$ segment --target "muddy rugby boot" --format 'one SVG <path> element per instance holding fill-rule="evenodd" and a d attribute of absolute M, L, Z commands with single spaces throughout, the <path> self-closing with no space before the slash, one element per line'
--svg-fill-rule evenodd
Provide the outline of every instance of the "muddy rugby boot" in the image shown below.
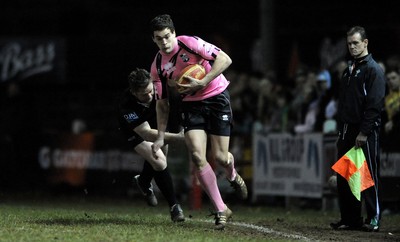
<path fill-rule="evenodd" d="M 234 189 L 236 194 L 240 199 L 245 200 L 246 200 L 248 196 L 248 192 L 247 187 L 244 181 L 240 175 L 235 170 L 236 175 L 233 181 L 228 180 L 231 186 Z M 232 155 L 232 166 L 234 166 L 234 159 Z"/>
<path fill-rule="evenodd" d="M 185 221 L 185 216 L 184 218 L 183 210 L 182 210 L 180 205 L 178 204 L 176 204 L 172 206 L 170 211 L 171 219 L 174 222 L 181 222 Z"/>
<path fill-rule="evenodd" d="M 142 194 L 145 198 L 148 205 L 153 207 L 157 206 L 158 202 L 153 190 L 153 186 L 150 182 L 150 187 L 145 189 L 142 188 L 139 182 L 139 179 L 140 175 L 136 175 L 134 178 L 135 183 L 136 185 L 139 189 Z"/>
<path fill-rule="evenodd" d="M 213 227 L 217 230 L 222 230 L 224 229 L 226 224 L 232 217 L 233 212 L 232 212 L 227 206 L 225 210 L 221 212 L 218 212 L 211 214 L 215 216 L 215 227 Z"/>
<path fill-rule="evenodd" d="M 235 178 L 233 181 L 229 181 L 231 185 L 235 191 L 236 195 L 243 200 L 246 200 L 248 196 L 248 192 L 247 187 L 244 181 L 240 175 L 238 174 L 236 174 Z"/>

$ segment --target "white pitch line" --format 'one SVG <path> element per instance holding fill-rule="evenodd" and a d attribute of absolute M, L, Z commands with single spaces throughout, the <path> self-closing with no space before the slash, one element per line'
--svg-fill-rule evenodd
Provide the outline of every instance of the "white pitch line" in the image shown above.
<path fill-rule="evenodd" d="M 274 234 L 280 236 L 281 236 L 292 239 L 297 239 L 305 241 L 311 241 L 310 239 L 304 236 L 292 234 L 276 231 L 272 229 L 260 226 L 255 225 L 253 224 L 249 224 L 241 222 L 230 222 L 230 224 L 232 224 L 236 226 L 239 226 L 248 228 L 256 230 L 263 233 L 270 234 Z"/>
<path fill-rule="evenodd" d="M 272 234 L 292 239 L 296 239 L 304 241 L 314 241 L 316 240 L 312 240 L 304 236 L 300 235 L 291 234 L 278 231 L 265 227 L 252 224 L 245 223 L 241 222 L 228 222 L 228 226 L 229 224 L 233 225 L 247 228 L 252 229 L 265 234 Z M 201 222 L 212 222 L 211 220 L 194 219 Z"/>

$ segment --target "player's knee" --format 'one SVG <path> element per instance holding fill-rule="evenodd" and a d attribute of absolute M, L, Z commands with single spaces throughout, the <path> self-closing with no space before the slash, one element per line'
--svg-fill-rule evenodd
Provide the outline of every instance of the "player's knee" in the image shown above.
<path fill-rule="evenodd" d="M 193 152 L 191 156 L 192 160 L 192 161 L 197 168 L 201 168 L 201 167 L 205 166 L 205 165 L 207 162 L 204 157 L 203 158 L 201 154 L 197 152 Z"/>
<path fill-rule="evenodd" d="M 166 160 L 160 157 L 157 159 L 153 159 L 150 163 L 155 171 L 160 171 L 164 170 L 167 166 L 167 164 Z"/>
<path fill-rule="evenodd" d="M 165 161 L 164 163 L 156 163 L 153 165 L 153 169 L 156 171 L 161 171 L 165 169 L 166 169 L 167 165 Z"/>
<path fill-rule="evenodd" d="M 220 165 L 224 166 L 228 166 L 229 164 L 229 158 L 228 153 L 222 152 L 217 152 L 216 156 L 215 154 L 215 159 Z"/>

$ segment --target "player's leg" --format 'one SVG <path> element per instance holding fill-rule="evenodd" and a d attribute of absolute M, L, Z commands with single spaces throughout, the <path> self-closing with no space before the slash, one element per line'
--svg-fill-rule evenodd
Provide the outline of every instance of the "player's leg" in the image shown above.
<path fill-rule="evenodd" d="M 228 150 L 229 148 L 229 143 L 230 137 L 228 136 L 210 135 L 211 150 L 211 154 L 217 163 L 224 167 L 226 171 L 226 176 L 228 180 L 233 180 L 236 175 L 236 170 L 235 172 L 233 156 Z"/>
<path fill-rule="evenodd" d="M 181 209 L 180 205 L 177 200 L 174 186 L 173 181 L 167 165 L 167 167 L 164 170 L 160 171 L 155 171 L 155 173 L 154 178 L 158 187 L 166 199 L 168 203 L 170 208 L 171 220 L 175 222 L 181 222 L 185 220 L 182 209 Z M 165 145 L 162 149 L 165 155 L 165 157 L 167 157 L 168 151 L 168 145 Z"/>
<path fill-rule="evenodd" d="M 151 179 L 152 180 L 154 176 L 154 172 L 155 172 L 152 166 L 146 161 L 144 161 L 143 167 L 141 172 L 140 174 L 135 176 L 134 178 L 134 182 L 139 189 L 142 194 L 145 198 L 148 205 L 151 206 L 157 206 L 158 202 L 156 197 L 154 193 L 153 187 L 151 183 Z"/>
<path fill-rule="evenodd" d="M 140 173 L 140 181 L 141 187 L 146 187 L 146 186 L 150 187 L 151 182 L 154 176 L 154 173 L 155 171 L 149 162 L 145 161 L 144 161 L 142 170 Z"/>
<path fill-rule="evenodd" d="M 226 90 L 218 95 L 204 101 L 207 106 L 208 114 L 207 123 L 208 131 L 210 135 L 211 149 L 211 154 L 218 164 L 222 165 L 225 169 L 227 178 L 231 185 L 235 190 L 238 196 L 243 200 L 247 199 L 248 195 L 247 187 L 240 175 L 236 172 L 234 164 L 234 157 L 229 151 L 229 146 L 232 123 L 232 118 L 233 116 L 230 102 L 230 98 L 228 90 Z"/>
<path fill-rule="evenodd" d="M 225 204 L 223 201 L 218 188 L 216 176 L 212 168 L 206 159 L 207 135 L 204 130 L 194 129 L 196 130 L 190 130 L 185 133 L 186 144 L 193 161 L 197 169 L 196 174 L 198 179 L 204 190 L 209 197 L 216 211 L 223 211 L 225 208 Z"/>
<path fill-rule="evenodd" d="M 247 199 L 248 193 L 247 186 L 242 178 L 237 172 L 235 168 L 233 155 L 228 151 L 229 145 L 229 136 L 210 135 L 211 149 L 212 155 L 217 162 L 225 168 L 226 173 L 226 177 L 229 182 L 234 189 L 238 197 L 243 200 Z"/>
<path fill-rule="evenodd" d="M 203 118 L 207 115 L 204 108 L 206 104 L 202 101 L 197 102 L 183 102 L 182 106 L 184 117 L 185 139 L 188 150 L 192 160 L 197 170 L 196 175 L 203 189 L 210 199 L 216 211 L 216 216 L 215 229 L 223 229 L 225 226 L 227 215 L 222 218 L 219 215 L 223 213 L 228 214 L 230 218 L 232 213 L 227 207 L 222 199 L 217 183 L 217 180 L 214 171 L 208 162 L 206 158 L 207 145 L 206 120 Z"/>
<path fill-rule="evenodd" d="M 141 174 L 134 177 L 134 181 L 144 197 L 145 197 L 146 201 L 149 206 L 156 206 L 158 203 L 157 199 L 154 193 L 153 186 L 151 182 L 155 174 L 155 167 L 158 169 L 162 169 L 164 166 L 162 159 L 159 160 L 157 165 L 156 165 L 152 156 L 147 155 L 148 151 L 149 142 L 143 141 L 138 144 L 134 148 L 137 153 L 142 156 L 145 160 Z M 162 152 L 160 152 L 159 156 L 163 156 Z"/>
<path fill-rule="evenodd" d="M 146 159 L 149 163 L 153 165 L 154 173 L 154 179 L 158 187 L 168 203 L 170 208 L 171 217 L 172 221 L 177 222 L 184 221 L 185 219 L 181 208 L 177 201 L 174 188 L 172 179 L 169 171 L 167 166 L 166 157 L 161 149 L 156 153 L 158 159 L 155 159 L 152 153 L 151 142 L 145 141 L 135 147 L 136 152 Z"/>
<path fill-rule="evenodd" d="M 148 161 L 155 171 L 159 171 L 163 170 L 167 167 L 166 158 L 162 150 L 161 149 L 156 152 L 154 156 L 152 152 L 152 146 L 151 148 L 152 143 L 147 141 L 143 141 L 135 147 L 135 151 L 140 155 L 147 161 Z M 155 157 L 156 155 L 157 159 Z"/>

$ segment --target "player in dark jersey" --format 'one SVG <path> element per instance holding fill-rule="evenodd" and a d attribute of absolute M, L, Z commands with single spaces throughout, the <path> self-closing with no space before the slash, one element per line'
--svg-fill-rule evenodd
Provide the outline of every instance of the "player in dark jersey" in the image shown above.
<path fill-rule="evenodd" d="M 137 153 L 142 156 L 145 160 L 141 174 L 136 176 L 134 180 L 150 206 L 156 206 L 158 202 L 155 196 L 151 182 L 153 178 L 161 192 L 166 199 L 170 207 L 171 220 L 174 222 L 180 222 L 185 220 L 183 212 L 177 201 L 171 176 L 167 166 L 167 144 L 154 155 L 152 149 L 152 141 L 156 140 L 157 136 L 157 130 L 152 128 L 157 128 L 156 115 L 153 82 L 148 71 L 137 68 L 135 71 L 131 72 L 128 78 L 129 87 L 123 93 L 119 101 L 118 112 L 118 118 L 120 125 L 120 129 L 127 139 L 132 145 Z M 184 142 L 184 138 L 183 133 L 166 133 L 166 142 Z"/>

